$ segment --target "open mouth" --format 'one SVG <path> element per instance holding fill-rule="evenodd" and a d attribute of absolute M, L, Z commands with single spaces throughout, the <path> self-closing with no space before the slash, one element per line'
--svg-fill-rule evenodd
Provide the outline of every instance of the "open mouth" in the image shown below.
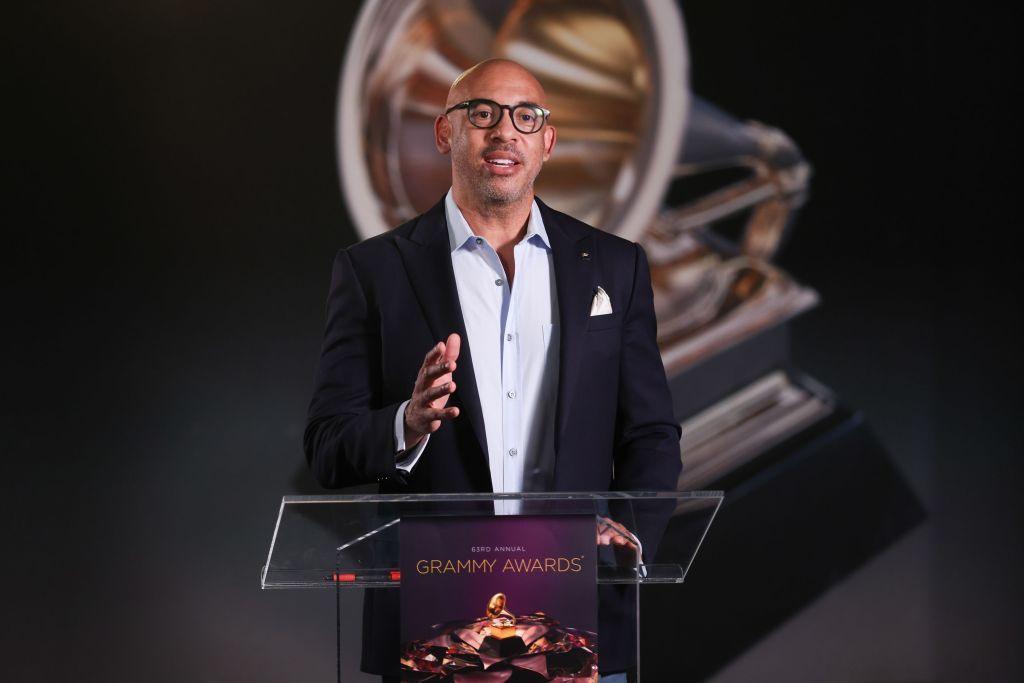
<path fill-rule="evenodd" d="M 506 152 L 492 152 L 484 155 L 484 162 L 493 169 L 497 170 L 511 169 L 521 164 L 513 154 Z"/>

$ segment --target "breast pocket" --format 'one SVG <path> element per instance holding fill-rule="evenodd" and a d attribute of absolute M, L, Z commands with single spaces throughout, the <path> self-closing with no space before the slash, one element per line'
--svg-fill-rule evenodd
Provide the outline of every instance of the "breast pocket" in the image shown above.
<path fill-rule="evenodd" d="M 587 330 L 591 331 L 615 328 L 619 326 L 621 322 L 620 317 L 618 313 L 611 313 L 602 315 L 592 316 L 588 319 Z"/>

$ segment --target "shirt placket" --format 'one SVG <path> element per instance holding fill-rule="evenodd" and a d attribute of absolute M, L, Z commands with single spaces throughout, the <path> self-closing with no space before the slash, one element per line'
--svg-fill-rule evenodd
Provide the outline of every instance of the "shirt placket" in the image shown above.
<path fill-rule="evenodd" d="M 518 434 L 519 417 L 517 404 L 518 390 L 515 386 L 518 382 L 519 366 L 517 335 L 515 323 L 517 316 L 519 287 L 512 292 L 499 257 L 486 241 L 477 237 L 475 242 L 488 269 L 494 277 L 493 286 L 498 290 L 495 310 L 500 341 L 501 426 L 501 451 L 497 456 L 500 460 L 498 470 L 501 480 L 493 483 L 495 492 L 517 491 L 515 472 L 509 461 L 519 457 Z M 507 501 L 503 503 L 496 502 L 496 511 L 501 514 L 508 514 Z M 518 244 L 514 249 L 514 257 L 519 264 Z M 495 456 L 491 454 L 492 462 Z"/>
<path fill-rule="evenodd" d="M 520 335 L 519 324 L 524 276 L 527 268 L 525 243 L 520 241 L 513 250 L 519 284 L 510 289 L 506 281 L 503 292 L 509 299 L 509 305 L 503 308 L 505 314 L 502 323 L 502 370 L 501 374 L 502 390 L 502 439 L 503 443 L 502 466 L 504 490 L 521 490 L 521 476 L 524 445 L 521 441 L 522 434 L 521 361 Z"/>

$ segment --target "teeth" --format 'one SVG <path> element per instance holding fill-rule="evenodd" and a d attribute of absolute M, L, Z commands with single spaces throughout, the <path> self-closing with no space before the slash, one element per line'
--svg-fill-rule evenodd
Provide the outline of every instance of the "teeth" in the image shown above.
<path fill-rule="evenodd" d="M 510 166 L 516 163 L 511 160 L 496 159 L 494 160 L 490 160 L 488 163 L 505 166 Z"/>

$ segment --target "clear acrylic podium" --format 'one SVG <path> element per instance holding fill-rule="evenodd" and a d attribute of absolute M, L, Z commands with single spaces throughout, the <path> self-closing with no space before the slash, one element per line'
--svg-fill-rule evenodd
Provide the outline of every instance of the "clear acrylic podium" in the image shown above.
<path fill-rule="evenodd" d="M 612 545 L 597 547 L 597 585 L 682 584 L 722 502 L 722 491 L 698 491 L 694 492 L 569 492 L 489 493 L 285 496 L 282 500 L 266 563 L 261 572 L 262 589 L 331 589 L 337 594 L 340 589 L 397 588 L 402 584 L 399 568 L 399 526 L 403 517 L 525 515 L 595 515 L 595 520 L 612 519 L 638 537 L 643 554 L 618 552 Z M 640 643 L 639 590 L 637 595 L 637 643 Z M 635 669 L 640 680 L 640 647 L 636 648 Z M 359 615 L 338 614 L 338 624 L 344 618 L 360 619 Z M 341 676 L 339 648 L 338 680 Z"/>

